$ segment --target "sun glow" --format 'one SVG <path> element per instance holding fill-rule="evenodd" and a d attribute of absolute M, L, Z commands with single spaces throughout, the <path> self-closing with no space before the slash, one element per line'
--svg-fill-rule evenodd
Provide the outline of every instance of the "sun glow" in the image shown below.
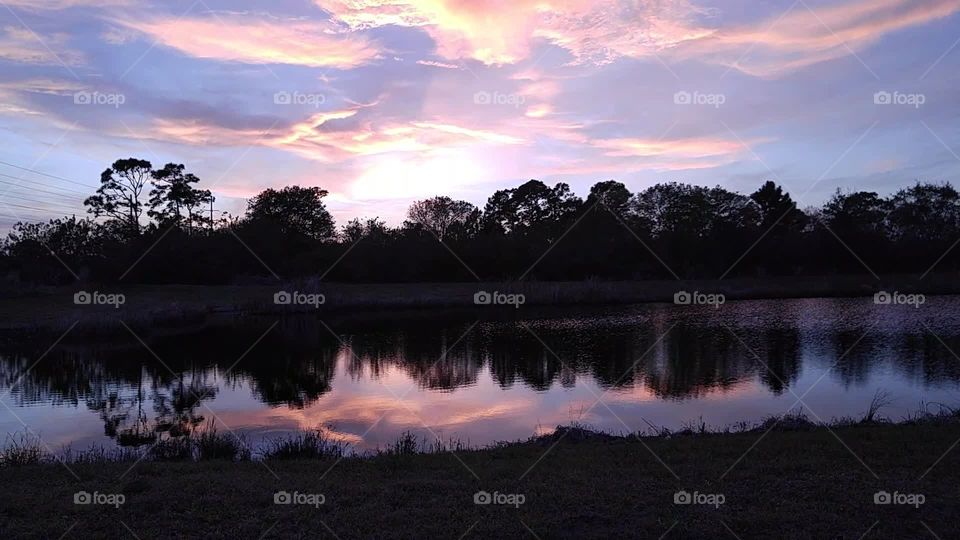
<path fill-rule="evenodd" d="M 428 197 L 443 193 L 453 193 L 464 187 L 480 183 L 489 178 L 487 168 L 464 152 L 452 152 L 423 159 L 388 157 L 378 159 L 370 164 L 365 171 L 352 185 L 350 191 L 353 198 L 362 200 L 397 199 Z"/>

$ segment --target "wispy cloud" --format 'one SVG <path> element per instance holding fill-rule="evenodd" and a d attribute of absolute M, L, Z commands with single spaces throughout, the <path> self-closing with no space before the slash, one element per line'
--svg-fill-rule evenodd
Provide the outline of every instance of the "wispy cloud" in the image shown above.
<path fill-rule="evenodd" d="M 789 13 L 772 15 L 766 20 L 744 26 L 720 29 L 677 49 L 677 56 L 727 65 L 749 74 L 763 77 L 774 76 L 822 62 L 846 56 L 863 50 L 889 33 L 924 24 L 960 12 L 960 4 L 955 0 L 857 0 L 836 5 L 811 9 L 803 2 L 796 3 Z"/>
<path fill-rule="evenodd" d="M 349 69 L 371 62 L 380 54 L 378 44 L 358 34 L 335 34 L 328 24 L 320 22 L 286 21 L 279 22 L 241 15 L 223 15 L 218 17 L 186 18 L 182 19 L 173 17 L 138 19 L 119 19 L 114 22 L 122 26 L 139 31 L 149 38 L 192 57 L 253 64 L 287 64 L 314 67 L 329 67 Z"/>
<path fill-rule="evenodd" d="M 84 60 L 83 54 L 78 51 L 69 49 L 67 43 L 70 37 L 64 33 L 58 33 L 41 35 L 25 27 L 9 25 L 0 29 L 0 59 L 27 64 L 50 65 L 63 65 L 74 66 L 82 64 Z"/>
<path fill-rule="evenodd" d="M 718 9 L 702 7 L 689 0 L 571 0 L 563 1 L 515 0 L 507 5 L 490 6 L 490 2 L 457 0 L 316 0 L 317 4 L 350 29 L 357 30 L 392 25 L 423 28 L 435 41 L 437 54 L 448 59 L 473 59 L 488 64 L 511 64 L 529 58 L 539 41 L 566 49 L 576 63 L 606 64 L 623 57 L 642 58 L 656 55 L 730 65 L 752 75 L 769 76 L 844 56 L 867 47 L 888 33 L 928 22 L 958 12 L 960 5 L 954 0 L 854 0 L 831 6 L 808 8 L 805 2 L 794 4 L 790 14 L 776 13 L 745 25 L 719 25 Z"/>
<path fill-rule="evenodd" d="M 317 4 L 350 29 L 365 29 L 391 25 L 421 28 L 435 40 L 437 54 L 448 59 L 470 58 L 488 64 L 512 64 L 529 57 L 538 39 L 564 48 L 579 61 L 607 62 L 619 56 L 639 56 L 708 34 L 710 30 L 692 26 L 691 18 L 706 13 L 686 0 L 660 0 L 655 2 L 643 0 L 568 0 L 552 2 L 540 0 L 514 0 L 508 3 L 456 0 L 316 0 Z"/>
<path fill-rule="evenodd" d="M 449 69 L 462 69 L 458 65 L 447 63 L 428 60 L 417 60 L 417 64 L 434 67 Z"/>
<path fill-rule="evenodd" d="M 75 7 L 94 8 L 103 8 L 123 6 L 133 6 L 138 4 L 139 0 L 4 0 L 2 3 L 9 7 L 34 11 L 55 10 L 62 10 Z"/>

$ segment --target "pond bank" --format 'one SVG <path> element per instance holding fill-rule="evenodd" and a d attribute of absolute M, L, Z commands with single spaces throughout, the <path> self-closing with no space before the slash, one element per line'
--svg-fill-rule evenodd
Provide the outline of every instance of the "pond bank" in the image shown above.
<path fill-rule="evenodd" d="M 4 537 L 56 538 L 68 531 L 75 537 L 118 537 L 134 533 L 137 537 L 230 538 L 288 537 L 361 538 L 521 538 L 609 538 L 613 537 L 674 538 L 880 538 L 959 537 L 960 500 L 955 495 L 960 473 L 960 453 L 948 451 L 960 436 L 960 424 L 951 418 L 902 424 L 850 423 L 828 428 L 795 422 L 745 432 L 636 438 L 605 436 L 574 429 L 525 442 L 484 449 L 422 454 L 400 452 L 368 458 L 329 458 L 233 462 L 218 460 L 195 462 L 119 462 L 30 465 L 0 469 L 0 534 Z M 74 504 L 77 496 L 105 504 Z"/>
<path fill-rule="evenodd" d="M 76 322 L 79 330 L 123 329 L 119 321 L 132 325 L 150 326 L 159 324 L 173 327 L 192 324 L 212 313 L 265 313 L 310 312 L 334 315 L 338 313 L 388 309 L 447 308 L 517 310 L 532 306 L 594 305 L 658 302 L 674 303 L 674 295 L 681 292 L 723 295 L 724 301 L 755 299 L 821 297 L 868 297 L 879 291 L 917 292 L 929 295 L 960 293 L 960 283 L 951 275 L 910 276 L 889 276 L 881 282 L 869 276 L 763 278 L 712 280 L 601 282 L 511 282 L 408 284 L 339 284 L 304 281 L 279 283 L 275 285 L 223 286 L 169 285 L 142 286 L 82 285 L 40 289 L 7 297 L 0 305 L 0 332 L 64 331 Z M 492 304 L 503 301 L 502 305 L 477 305 L 475 296 L 484 292 Z M 290 293 L 291 304 L 275 304 L 275 294 Z M 84 293 L 92 299 L 90 304 L 75 304 L 75 295 Z"/>

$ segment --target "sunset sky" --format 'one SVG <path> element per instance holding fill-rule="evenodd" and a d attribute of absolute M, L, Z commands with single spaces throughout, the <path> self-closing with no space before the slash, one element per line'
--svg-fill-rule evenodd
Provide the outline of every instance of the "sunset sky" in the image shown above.
<path fill-rule="evenodd" d="M 636 191 L 665 180 L 717 186 L 748 193 L 768 178 L 784 184 L 803 205 L 820 204 L 837 188 L 887 192 L 916 180 L 957 182 L 960 169 L 960 0 L 356 0 L 193 1 L 89 0 L 1 0 L 0 17 L 0 230 L 19 219 L 44 219 L 83 210 L 81 200 L 96 188 L 100 172 L 117 158 L 141 157 L 158 166 L 171 161 L 186 164 L 218 198 L 217 209 L 242 214 L 246 198 L 265 188 L 295 184 L 320 186 L 330 191 L 328 205 L 341 225 L 352 216 L 379 217 L 398 225 L 410 201 L 442 193 L 481 205 L 493 191 L 533 178 L 567 182 L 582 197 L 594 182 L 615 178 Z"/>

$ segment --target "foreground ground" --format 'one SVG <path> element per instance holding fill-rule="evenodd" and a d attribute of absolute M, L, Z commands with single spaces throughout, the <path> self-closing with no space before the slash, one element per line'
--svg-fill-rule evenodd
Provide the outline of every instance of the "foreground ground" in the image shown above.
<path fill-rule="evenodd" d="M 0 538 L 575 538 L 960 538 L 960 503 L 956 488 L 960 475 L 960 452 L 950 451 L 960 436 L 960 424 L 941 425 L 871 425 L 795 431 L 756 432 L 643 439 L 581 439 L 577 434 L 488 450 L 423 455 L 387 456 L 366 459 L 241 462 L 157 463 L 53 464 L 0 469 Z M 122 493 L 126 501 L 120 506 L 74 504 L 75 493 L 83 491 L 102 497 Z M 515 503 L 522 494 L 523 504 L 474 504 L 475 493 L 482 490 Z M 883 491 L 903 502 L 923 495 L 923 505 L 875 504 L 875 493 Z M 277 491 L 303 502 L 318 502 L 310 494 L 323 494 L 323 504 L 274 504 Z M 723 504 L 675 504 L 679 489 L 705 501 Z"/>

